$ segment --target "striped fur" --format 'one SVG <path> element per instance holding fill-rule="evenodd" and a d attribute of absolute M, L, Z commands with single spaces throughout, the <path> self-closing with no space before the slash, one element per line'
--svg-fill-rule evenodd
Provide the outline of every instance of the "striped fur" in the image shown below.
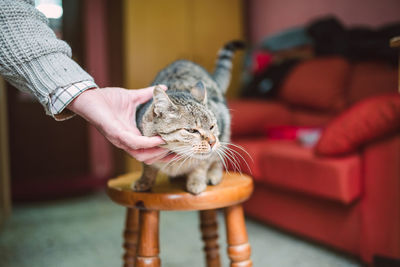
<path fill-rule="evenodd" d="M 204 68 L 190 61 L 180 60 L 174 62 L 159 72 L 152 85 L 165 84 L 169 89 L 165 92 L 160 89 L 154 89 L 153 99 L 138 108 L 136 122 L 143 135 L 150 136 L 159 135 L 166 141 L 165 148 L 176 154 L 176 159 L 172 163 L 158 162 L 148 165 L 144 164 L 143 176 L 133 185 L 133 189 L 139 191 L 148 190 L 154 182 L 154 176 L 159 170 L 172 177 L 183 175 L 187 176 L 187 190 L 194 194 L 200 193 L 205 189 L 207 184 L 218 184 L 222 176 L 223 159 L 221 156 L 223 144 L 230 142 L 230 116 L 224 96 L 230 81 L 232 65 L 231 61 L 235 50 L 243 47 L 243 43 L 235 41 L 227 44 L 220 50 L 214 74 L 210 75 Z"/>
<path fill-rule="evenodd" d="M 229 86 L 231 78 L 232 60 L 235 51 L 239 49 L 244 49 L 244 43 L 240 41 L 233 41 L 228 43 L 219 51 L 217 60 L 216 67 L 213 74 L 213 79 L 215 80 L 223 94 L 225 94 Z"/>

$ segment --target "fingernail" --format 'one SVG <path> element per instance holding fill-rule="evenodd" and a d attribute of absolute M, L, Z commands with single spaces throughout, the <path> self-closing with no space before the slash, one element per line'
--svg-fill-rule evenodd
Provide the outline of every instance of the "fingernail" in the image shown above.
<path fill-rule="evenodd" d="M 154 136 L 153 138 L 158 140 L 159 142 L 163 142 L 160 144 L 165 144 L 166 143 L 162 138 L 158 136 Z"/>
<path fill-rule="evenodd" d="M 163 84 L 159 84 L 158 86 L 159 86 L 164 90 L 168 90 L 168 87 L 167 86 Z"/>

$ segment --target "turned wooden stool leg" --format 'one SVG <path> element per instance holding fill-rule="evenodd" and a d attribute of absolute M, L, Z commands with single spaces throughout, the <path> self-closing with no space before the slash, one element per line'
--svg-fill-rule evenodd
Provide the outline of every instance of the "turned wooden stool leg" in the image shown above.
<path fill-rule="evenodd" d="M 217 215 L 216 210 L 203 210 L 199 212 L 200 216 L 200 226 L 202 234 L 202 239 L 205 243 L 204 250 L 206 254 L 207 267 L 221 267 L 220 260 L 219 252 L 218 237 L 218 232 Z"/>
<path fill-rule="evenodd" d="M 248 238 L 245 223 L 243 209 L 241 205 L 236 205 L 225 208 L 225 219 L 227 236 L 228 248 L 228 255 L 231 261 L 230 267 L 248 267 L 252 266 L 252 262 L 250 259 L 251 250 L 250 245 L 248 242 Z"/>
<path fill-rule="evenodd" d="M 139 220 L 139 210 L 132 208 L 127 208 L 126 215 L 125 229 L 123 234 L 124 240 L 123 246 L 125 250 L 123 257 L 124 267 L 135 267 L 135 261 L 137 246 L 138 236 Z"/>
<path fill-rule="evenodd" d="M 140 226 L 139 235 L 139 242 L 138 246 L 136 259 L 136 263 L 135 267 L 158 267 L 161 265 L 161 261 L 158 255 L 159 253 L 159 211 L 140 210 L 139 217 L 139 228 Z"/>

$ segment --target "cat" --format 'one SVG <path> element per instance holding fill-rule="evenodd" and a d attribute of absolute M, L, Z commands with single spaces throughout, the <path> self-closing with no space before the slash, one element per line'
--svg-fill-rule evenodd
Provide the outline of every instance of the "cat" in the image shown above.
<path fill-rule="evenodd" d="M 187 60 L 177 60 L 159 72 L 152 85 L 163 84 L 169 87 L 167 91 L 155 86 L 152 99 L 138 107 L 136 115 L 136 124 L 143 135 L 148 136 L 159 135 L 167 143 L 161 147 L 165 147 L 174 156 L 170 162 L 157 162 L 150 165 L 143 163 L 143 170 L 141 178 L 132 184 L 132 189 L 136 191 L 145 191 L 150 190 L 155 181 L 158 171 L 162 172 L 171 177 L 186 176 L 186 190 L 194 195 L 199 194 L 205 190 L 208 184 L 215 185 L 221 181 L 225 165 L 224 156 L 229 158 L 227 145 L 230 141 L 230 114 L 224 97 L 231 79 L 232 58 L 235 51 L 244 48 L 244 43 L 240 41 L 230 41 L 219 52 L 214 73 L 210 75 L 202 66 Z"/>

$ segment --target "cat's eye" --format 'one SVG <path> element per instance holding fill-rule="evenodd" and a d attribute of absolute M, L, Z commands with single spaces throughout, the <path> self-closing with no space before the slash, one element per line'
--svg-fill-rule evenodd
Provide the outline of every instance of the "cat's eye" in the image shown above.
<path fill-rule="evenodd" d="M 210 128 L 210 130 L 213 130 L 215 126 L 216 125 L 212 125 Z"/>
<path fill-rule="evenodd" d="M 198 130 L 190 128 L 185 129 L 187 132 L 192 133 L 197 133 L 198 131 Z"/>

